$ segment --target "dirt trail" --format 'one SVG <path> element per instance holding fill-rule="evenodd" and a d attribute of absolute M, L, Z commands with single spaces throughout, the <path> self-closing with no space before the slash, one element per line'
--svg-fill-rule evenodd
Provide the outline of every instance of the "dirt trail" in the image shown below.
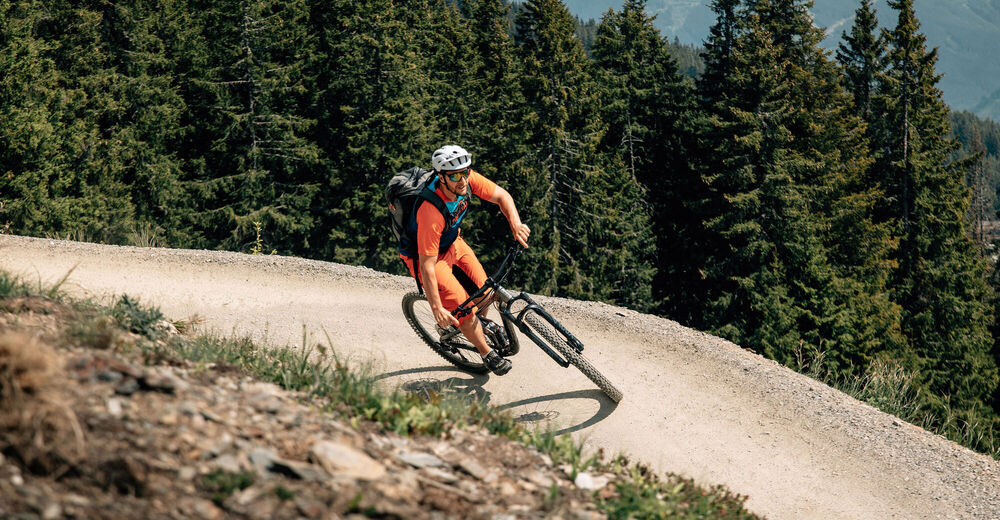
<path fill-rule="evenodd" d="M 301 346 L 305 333 L 311 343 L 330 340 L 339 353 L 370 362 L 386 383 L 411 389 L 448 384 L 490 400 L 528 421 L 552 420 L 558 429 L 580 436 L 589 446 L 627 453 L 657 469 L 687 475 L 705 484 L 721 484 L 749 497 L 747 508 L 773 519 L 1000 518 L 1000 463 L 882 413 L 843 394 L 720 339 L 688 329 L 666 320 L 603 304 L 539 298 L 586 346 L 585 355 L 624 391 L 625 399 L 616 406 L 575 369 L 562 369 L 529 344 L 513 359 L 514 369 L 506 377 L 471 376 L 451 368 L 422 344 L 404 322 L 399 306 L 402 295 L 413 288 L 408 279 L 364 269 L 310 260 L 219 252 L 109 246 L 0 235 L 0 267 L 31 282 L 52 283 L 69 274 L 64 287 L 72 293 L 108 301 L 124 293 L 160 307 L 171 320 L 200 315 L 204 328 L 224 333 L 248 334 L 277 346 Z"/>

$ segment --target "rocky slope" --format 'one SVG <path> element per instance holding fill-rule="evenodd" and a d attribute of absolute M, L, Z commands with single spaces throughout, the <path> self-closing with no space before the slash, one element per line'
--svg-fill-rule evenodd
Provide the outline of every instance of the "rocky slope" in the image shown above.
<path fill-rule="evenodd" d="M 62 330 L 72 309 L 42 298 L 0 300 L 0 453 L 0 499 L 0 518 L 122 518 L 251 518 L 340 518 L 355 515 L 384 518 L 599 518 L 591 492 L 613 493 L 612 476 L 579 474 L 572 480 L 567 467 L 556 467 L 547 455 L 477 429 L 455 429 L 441 437 L 400 436 L 380 430 L 373 423 L 337 421 L 301 395 L 252 379 L 229 366 L 184 363 L 143 365 L 134 347 L 135 335 L 121 335 L 107 328 L 107 337 L 94 343 L 107 349 L 75 347 Z"/>

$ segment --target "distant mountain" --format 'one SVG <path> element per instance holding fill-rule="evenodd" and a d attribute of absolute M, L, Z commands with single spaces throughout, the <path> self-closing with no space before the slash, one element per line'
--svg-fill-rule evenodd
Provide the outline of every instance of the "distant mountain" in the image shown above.
<path fill-rule="evenodd" d="M 1000 0 L 915 0 L 916 12 L 930 46 L 939 48 L 938 72 L 945 74 L 939 86 L 943 91 L 946 102 L 955 110 L 968 110 L 980 116 L 1000 121 L 1000 16 Z M 716 18 L 708 6 L 710 0 L 648 0 L 647 9 L 658 17 L 654 23 L 665 35 L 690 44 L 702 44 Z M 857 0 L 817 0 L 813 9 L 816 24 L 827 31 L 826 47 L 833 50 L 841 40 L 841 34 L 850 29 L 855 11 L 861 3 Z M 622 0 L 564 0 L 571 12 L 584 19 L 598 18 L 610 8 L 621 9 Z M 891 27 L 896 24 L 896 14 L 887 4 L 887 0 L 876 0 L 876 7 L 882 26 Z"/>

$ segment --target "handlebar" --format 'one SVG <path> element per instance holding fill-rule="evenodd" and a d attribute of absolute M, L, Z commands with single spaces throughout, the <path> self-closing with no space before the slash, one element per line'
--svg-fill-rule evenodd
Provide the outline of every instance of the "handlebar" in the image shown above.
<path fill-rule="evenodd" d="M 497 285 L 501 284 L 513 267 L 513 263 L 522 253 L 522 249 L 519 244 L 515 244 L 510 246 L 504 259 L 497 271 L 487 280 L 494 280 Z"/>

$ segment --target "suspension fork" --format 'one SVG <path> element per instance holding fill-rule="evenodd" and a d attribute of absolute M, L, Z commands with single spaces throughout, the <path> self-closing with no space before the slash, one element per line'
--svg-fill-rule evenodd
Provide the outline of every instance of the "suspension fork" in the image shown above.
<path fill-rule="evenodd" d="M 520 331 L 530 338 L 534 342 L 559 365 L 565 368 L 569 367 L 570 363 L 556 352 L 553 346 L 540 337 L 525 323 L 524 318 L 528 313 L 534 313 L 550 324 L 570 347 L 579 353 L 583 351 L 584 345 L 547 311 L 533 300 L 526 293 L 522 292 L 515 296 L 499 285 L 494 288 L 499 298 L 499 310 L 501 314 L 516 325 Z M 515 316 L 511 311 L 511 306 L 522 300 L 527 305 Z"/>

